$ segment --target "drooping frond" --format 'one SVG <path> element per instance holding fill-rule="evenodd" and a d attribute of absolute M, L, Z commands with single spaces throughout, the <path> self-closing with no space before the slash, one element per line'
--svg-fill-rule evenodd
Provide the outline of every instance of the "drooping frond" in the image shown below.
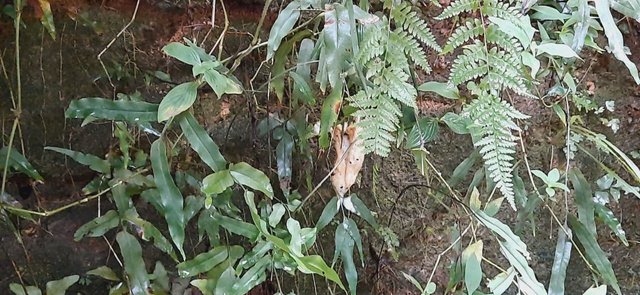
<path fill-rule="evenodd" d="M 418 16 L 417 12 L 412 11 L 412 6 L 408 3 L 403 3 L 392 9 L 391 13 L 396 25 L 400 26 L 409 33 L 427 46 L 439 52 L 442 50 L 440 46 L 436 41 L 435 37 L 432 33 L 426 22 Z"/>
<path fill-rule="evenodd" d="M 346 99 L 357 110 L 352 114 L 361 121 L 357 124 L 362 128 L 358 135 L 363 144 L 363 148 L 366 153 L 372 152 L 382 156 L 387 156 L 395 139 L 393 133 L 397 130 L 401 114 L 401 104 L 415 109 L 416 105 L 417 90 L 411 83 L 411 70 L 414 64 L 427 72 L 431 71 L 423 44 L 437 50 L 441 50 L 425 21 L 419 18 L 417 13 L 413 11 L 410 4 L 402 3 L 391 9 L 390 19 L 383 17 L 376 23 L 363 24 L 363 28 L 360 42 L 360 51 L 355 61 L 363 66 L 366 88 Z M 395 23 L 395 28 L 391 30 L 391 22 Z"/>
<path fill-rule="evenodd" d="M 470 129 L 479 140 L 473 144 L 480 149 L 480 153 L 484 160 L 488 175 L 496 184 L 503 196 L 507 198 L 512 207 L 515 209 L 513 185 L 512 179 L 513 159 L 517 138 L 511 132 L 519 130 L 518 126 L 514 123 L 513 119 L 525 119 L 529 117 L 518 111 L 512 106 L 498 97 L 490 94 L 489 92 L 483 92 L 470 104 L 465 109 L 465 114 L 470 117 L 472 121 L 472 125 Z"/>
<path fill-rule="evenodd" d="M 469 20 L 454 30 L 443 51 L 452 52 L 457 48 L 464 46 L 461 54 L 456 57 L 450 72 L 449 83 L 456 85 L 472 81 L 476 86 L 472 93 L 477 97 L 464 111 L 473 121 L 475 145 L 480 148 L 488 174 L 496 183 L 501 192 L 516 209 L 513 202 L 512 165 L 516 138 L 510 133 L 518 128 L 512 120 L 527 118 L 510 105 L 499 98 L 505 89 L 521 95 L 530 96 L 521 55 L 523 47 L 519 40 L 502 31 L 505 27 L 500 27 L 491 16 L 516 26 L 529 25 L 524 21 L 513 1 L 495 0 L 458 0 L 451 3 L 438 18 L 442 19 L 459 15 L 465 12 L 479 13 L 483 18 Z M 476 40 L 473 44 L 463 45 L 470 40 Z"/>
<path fill-rule="evenodd" d="M 405 31 L 399 29 L 394 30 L 389 38 L 390 46 L 396 47 L 408 57 L 417 65 L 421 68 L 428 73 L 431 71 L 426 55 L 424 51 L 418 42 L 410 35 Z"/>
<path fill-rule="evenodd" d="M 359 91 L 356 95 L 346 98 L 355 107 L 359 109 L 353 115 L 362 119 L 357 125 L 362 129 L 358 135 L 366 154 L 371 152 L 383 156 L 387 156 L 391 149 L 391 144 L 396 138 L 392 135 L 396 130 L 399 123 L 400 109 L 396 102 L 384 93 L 369 88 L 369 91 Z"/>
<path fill-rule="evenodd" d="M 360 43 L 360 50 L 356 60 L 362 65 L 366 65 L 370 62 L 375 58 L 384 54 L 385 48 L 383 42 L 383 37 L 384 37 L 382 25 L 381 23 L 377 24 L 373 24 L 365 26 L 363 35 L 362 39 Z"/>

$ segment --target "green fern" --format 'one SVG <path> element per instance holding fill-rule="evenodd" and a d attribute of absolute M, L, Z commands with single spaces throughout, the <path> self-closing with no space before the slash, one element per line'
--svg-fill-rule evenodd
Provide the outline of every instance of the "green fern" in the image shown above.
<path fill-rule="evenodd" d="M 431 69 L 423 45 L 431 48 L 437 51 L 441 50 L 425 21 L 419 18 L 417 13 L 412 11 L 412 5 L 403 3 L 390 9 L 390 18 L 383 17 L 377 22 L 363 24 L 359 53 L 355 61 L 363 65 L 367 86 L 347 99 L 357 110 L 352 116 L 360 119 L 358 126 L 362 127 L 359 136 L 366 153 L 372 152 L 382 156 L 387 156 L 391 149 L 391 145 L 395 140 L 394 134 L 398 128 L 401 111 L 400 105 L 405 105 L 412 108 L 416 107 L 417 90 L 411 83 L 411 62 L 428 73 Z M 390 29 L 392 21 L 395 25 L 395 29 Z"/>
<path fill-rule="evenodd" d="M 470 129 L 474 136 L 481 139 L 475 142 L 473 145 L 480 149 L 480 153 L 485 160 L 485 165 L 489 176 L 507 199 L 514 210 L 516 209 L 514 200 L 513 181 L 512 183 L 513 156 L 515 149 L 517 137 L 513 136 L 511 132 L 519 130 L 518 126 L 512 121 L 515 119 L 525 119 L 529 117 L 518 111 L 512 106 L 498 97 L 488 92 L 478 94 L 475 100 L 465 108 L 465 115 L 471 118 L 473 123 Z"/>
<path fill-rule="evenodd" d="M 397 26 L 401 27 L 423 43 L 438 52 L 442 50 L 439 44 L 436 43 L 435 37 L 430 30 L 426 22 L 419 17 L 415 11 L 412 11 L 412 6 L 407 3 L 402 3 L 390 11 L 391 15 Z"/>
<path fill-rule="evenodd" d="M 465 12 L 475 12 L 480 14 L 481 18 L 467 21 L 456 29 L 448 39 L 444 52 L 451 52 L 463 45 L 462 53 L 455 58 L 448 81 L 455 86 L 473 81 L 473 93 L 477 98 L 465 108 L 465 113 L 473 122 L 475 144 L 482 154 L 489 177 L 494 180 L 501 193 L 506 197 L 515 209 L 512 179 L 513 159 L 517 138 L 511 133 L 518 128 L 512 120 L 527 117 L 499 97 L 504 90 L 509 90 L 524 96 L 530 96 L 521 56 L 524 46 L 519 40 L 505 33 L 493 22 L 488 21 L 489 17 L 499 18 L 517 26 L 521 24 L 519 10 L 511 1 L 487 0 L 457 0 L 445 9 L 438 18 L 443 19 L 457 16 Z M 472 44 L 464 45 L 470 40 L 474 40 Z"/>
<path fill-rule="evenodd" d="M 449 6 L 443 10 L 443 12 L 435 19 L 442 20 L 453 17 L 465 12 L 470 12 L 475 10 L 479 7 L 481 0 L 460 0 L 454 2 Z"/>

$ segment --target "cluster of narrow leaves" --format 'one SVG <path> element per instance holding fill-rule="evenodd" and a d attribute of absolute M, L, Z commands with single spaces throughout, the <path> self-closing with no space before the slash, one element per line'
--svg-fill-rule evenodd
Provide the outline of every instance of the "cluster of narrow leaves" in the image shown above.
<path fill-rule="evenodd" d="M 88 194 L 109 191 L 115 207 L 78 229 L 74 238 L 102 236 L 114 228 L 121 228 L 116 237 L 123 258 L 126 281 L 122 280 L 113 288 L 137 294 L 148 294 L 149 290 L 162 293 L 168 291 L 168 282 L 146 271 L 140 239 L 152 242 L 154 246 L 164 252 L 176 262 L 179 276 L 192 279 L 191 284 L 205 294 L 245 294 L 266 280 L 268 271 L 279 269 L 293 274 L 296 269 L 301 272 L 321 275 L 343 287 L 340 279 L 335 271 L 326 264 L 320 256 L 305 254 L 315 242 L 316 228 L 301 228 L 299 222 L 292 218 L 286 219 L 284 231 L 287 236 L 282 237 L 282 223 L 285 212 L 296 208 L 290 204 L 271 204 L 274 194 L 269 178 L 263 173 L 244 162 L 229 164 L 222 155 L 217 145 L 188 110 L 197 97 L 197 88 L 205 81 L 219 95 L 238 93 L 242 90 L 235 78 L 226 76 L 226 67 L 192 43 L 187 41 L 187 45 L 172 43 L 163 48 L 166 53 L 191 66 L 196 80 L 178 85 L 167 94 L 159 105 L 141 101 L 137 95 L 121 95 L 119 100 L 113 101 L 100 98 L 85 98 L 72 102 L 66 113 L 67 117 L 84 119 L 86 123 L 98 120 L 115 120 L 120 153 L 104 159 L 91 155 L 59 148 L 48 148 L 66 155 L 100 173 L 83 191 Z M 155 131 L 152 124 L 166 122 L 165 131 L 175 122 L 192 148 L 213 173 L 201 179 L 187 171 L 174 171 L 170 162 L 174 152 L 168 148 L 176 145 L 166 134 Z M 170 239 L 165 238 L 163 231 L 139 216 L 131 199 L 138 195 L 148 202 L 165 218 Z M 207 238 L 213 248 L 190 258 L 184 248 L 185 230 L 196 216 L 199 240 Z M 149 155 L 133 146 L 134 141 L 129 124 L 158 137 L 152 144 Z M 246 254 L 243 247 L 227 245 L 220 238 L 222 230 L 247 239 L 255 247 Z M 232 199 L 238 186 L 244 193 L 244 200 L 251 213 L 251 221 L 246 223 Z M 266 199 L 256 206 L 254 192 L 260 192 Z M 149 165 L 153 173 L 146 175 Z M 190 193 L 185 199 L 183 192 Z"/>

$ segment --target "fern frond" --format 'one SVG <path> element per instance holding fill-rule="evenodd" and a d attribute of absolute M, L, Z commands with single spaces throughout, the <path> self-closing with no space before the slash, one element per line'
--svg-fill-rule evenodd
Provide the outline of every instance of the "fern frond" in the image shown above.
<path fill-rule="evenodd" d="M 523 51 L 523 48 L 520 42 L 516 39 L 510 36 L 498 29 L 496 25 L 490 25 L 487 29 L 484 38 L 485 42 L 496 45 L 496 46 L 505 50 L 513 54 L 519 53 Z"/>
<path fill-rule="evenodd" d="M 439 20 L 443 20 L 455 16 L 457 16 L 464 12 L 470 12 L 475 10 L 479 8 L 480 4 L 480 0 L 460 0 L 452 2 L 447 8 L 446 7 L 440 15 L 435 18 Z"/>
<path fill-rule="evenodd" d="M 512 23 L 517 24 L 519 23 L 519 19 L 521 16 L 519 9 L 514 6 L 511 6 L 510 3 L 499 0 L 484 0 L 481 10 L 484 15 L 504 19 Z"/>
<path fill-rule="evenodd" d="M 440 46 L 436 41 L 435 37 L 432 33 L 426 22 L 417 15 L 418 12 L 412 11 L 412 6 L 407 3 L 403 3 L 392 10 L 392 16 L 398 26 L 401 27 L 427 46 L 439 52 L 443 51 Z"/>
<path fill-rule="evenodd" d="M 480 43 L 476 43 L 471 45 L 466 46 L 462 54 L 457 57 L 451 69 L 449 80 L 452 84 L 457 85 L 478 78 L 487 74 L 489 70 L 486 60 L 487 59 L 484 46 Z"/>
<path fill-rule="evenodd" d="M 390 41 L 393 47 L 397 47 L 409 57 L 412 61 L 426 72 L 428 73 L 432 70 L 428 63 L 427 57 L 424 51 L 419 43 L 410 35 L 405 31 L 399 29 L 395 29 L 390 35 L 389 41 Z"/>
<path fill-rule="evenodd" d="M 530 96 L 526 84 L 526 80 L 523 75 L 523 70 L 518 56 L 501 50 L 497 50 L 497 48 L 493 48 L 489 51 L 487 63 L 491 65 L 486 77 L 489 83 L 489 85 L 500 90 L 508 88 L 519 94 Z M 496 87 L 496 85 L 500 85 L 500 87 Z"/>
<path fill-rule="evenodd" d="M 452 51 L 456 48 L 463 44 L 470 39 L 480 37 L 484 32 L 484 26 L 479 19 L 472 19 L 474 20 L 469 20 L 464 24 L 455 29 L 455 30 L 448 39 L 446 44 L 443 50 L 443 53 L 447 53 Z"/>
<path fill-rule="evenodd" d="M 515 211 L 515 208 L 512 174 L 513 164 L 512 164 L 517 138 L 511 132 L 519 130 L 518 126 L 514 123 L 513 119 L 525 119 L 529 117 L 518 111 L 512 106 L 498 97 L 487 92 L 483 92 L 465 109 L 465 113 L 472 119 L 472 124 L 471 129 L 475 136 L 480 139 L 473 144 L 480 149 L 480 153 L 484 160 L 489 177 L 494 181 L 504 197 L 505 196 Z"/>
<path fill-rule="evenodd" d="M 417 95 L 417 92 L 413 85 L 406 82 L 404 82 L 408 80 L 408 74 L 398 71 L 394 71 L 393 69 L 387 69 L 383 74 L 383 83 L 381 87 L 382 92 L 386 94 L 396 100 L 412 108 L 416 108 L 416 103 L 415 99 Z M 405 74 L 405 76 L 401 75 Z"/>
<path fill-rule="evenodd" d="M 373 24 L 365 26 L 365 27 L 362 39 L 362 42 L 360 42 L 360 50 L 356 60 L 362 64 L 367 64 L 375 58 L 380 56 L 384 54 L 385 48 L 383 43 L 383 39 L 384 35 L 382 26 L 378 24 Z"/>
<path fill-rule="evenodd" d="M 400 109 L 393 99 L 378 91 L 370 89 L 368 92 L 362 91 L 351 97 L 346 99 L 359 109 L 353 115 L 362 119 L 357 124 L 361 129 L 359 136 L 365 153 L 372 152 L 381 156 L 387 156 L 391 149 L 391 143 L 395 141 L 393 134 L 396 130 L 399 123 Z"/>

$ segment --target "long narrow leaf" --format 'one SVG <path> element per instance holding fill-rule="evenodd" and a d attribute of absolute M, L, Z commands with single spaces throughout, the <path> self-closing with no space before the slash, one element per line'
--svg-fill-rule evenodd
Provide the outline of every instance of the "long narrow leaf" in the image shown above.
<path fill-rule="evenodd" d="M 160 213 L 166 218 L 170 235 L 175 245 L 185 260 L 186 256 L 183 249 L 185 235 L 185 227 L 183 207 L 183 197 L 181 193 L 171 177 L 169 164 L 168 163 L 165 144 L 162 138 L 158 138 L 151 146 L 151 162 L 156 184 L 160 193 L 160 201 L 162 205 L 163 212 Z"/>
<path fill-rule="evenodd" d="M 569 171 L 569 178 L 575 190 L 575 195 L 578 214 L 578 218 L 583 225 L 584 225 L 595 238 L 597 235 L 596 231 L 593 194 L 590 185 L 580 171 L 574 168 Z"/>
<path fill-rule="evenodd" d="M 116 239 L 120 248 L 123 258 L 125 272 L 130 280 L 129 290 L 132 295 L 146 295 L 148 294 L 147 290 L 150 284 L 149 281 L 149 276 L 145 268 L 145 264 L 142 255 L 142 249 L 139 243 L 135 237 L 124 231 L 122 231 L 117 234 Z"/>
<path fill-rule="evenodd" d="M 565 290 L 564 285 L 567 267 L 569 263 L 572 248 L 571 237 L 567 240 L 567 236 L 561 227 L 558 231 L 558 235 L 554 261 L 551 274 L 548 291 L 548 295 L 561 295 L 565 294 Z M 570 235 L 572 231 L 567 227 L 566 229 Z"/>
<path fill-rule="evenodd" d="M 178 120 L 180 126 L 191 146 L 198 154 L 204 163 L 208 165 L 214 172 L 226 169 L 227 162 L 220 152 L 219 148 L 206 131 L 197 121 L 190 112 L 185 112 L 178 117 Z"/>
<path fill-rule="evenodd" d="M 101 98 L 84 98 L 77 100 L 73 100 L 65 112 L 65 118 L 77 118 L 84 119 L 88 117 L 100 118 L 101 119 L 134 122 L 152 122 L 156 120 L 157 116 L 158 105 L 146 102 L 132 101 L 117 101 Z"/>
<path fill-rule="evenodd" d="M 595 3 L 595 8 L 603 27 L 608 40 L 608 49 L 617 59 L 623 62 L 628 69 L 636 84 L 640 84 L 640 77 L 635 63 L 630 60 L 625 52 L 622 34 L 618 28 L 610 10 L 610 0 L 597 0 Z"/>
<path fill-rule="evenodd" d="M 582 224 L 578 219 L 571 215 L 569 218 L 569 223 L 575 234 L 584 248 L 586 256 L 592 263 L 605 283 L 613 287 L 618 295 L 622 294 L 616 277 L 606 253 L 601 249 L 595 237 L 590 232 L 585 225 Z"/>
<path fill-rule="evenodd" d="M 38 172 L 30 163 L 25 157 L 14 148 L 12 148 L 10 153 L 8 147 L 2 147 L 0 150 L 0 169 L 4 169 L 7 157 L 9 157 L 8 166 L 18 171 L 27 175 L 35 180 L 42 181 L 43 178 Z"/>
<path fill-rule="evenodd" d="M 105 174 L 109 174 L 111 169 L 109 162 L 96 156 L 90 154 L 86 154 L 79 152 L 67 149 L 54 147 L 46 147 L 43 149 L 54 151 L 65 155 L 70 157 L 77 162 L 83 165 L 87 166 L 91 169 L 97 172 Z"/>

